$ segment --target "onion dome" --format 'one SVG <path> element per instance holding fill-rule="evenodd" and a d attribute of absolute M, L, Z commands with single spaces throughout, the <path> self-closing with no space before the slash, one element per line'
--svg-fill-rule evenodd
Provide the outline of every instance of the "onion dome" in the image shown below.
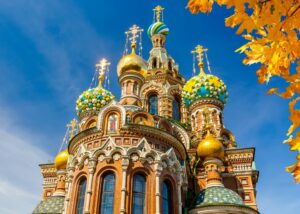
<path fill-rule="evenodd" d="M 157 34 L 161 34 L 165 36 L 167 36 L 169 32 L 169 28 L 162 22 L 158 21 L 150 25 L 147 31 L 147 33 L 150 38 L 154 35 Z"/>
<path fill-rule="evenodd" d="M 208 132 L 204 139 L 198 144 L 197 151 L 198 156 L 199 156 L 204 159 L 207 158 L 214 158 L 223 159 L 224 157 L 224 148 L 222 143 L 212 135 L 211 135 L 209 131 Z"/>
<path fill-rule="evenodd" d="M 132 53 L 124 56 L 122 57 L 117 66 L 117 73 L 119 77 L 125 72 L 127 71 L 139 73 L 144 76 L 146 73 L 147 68 L 147 64 L 145 60 L 140 56 L 135 53 L 134 49 L 135 47 L 132 48 Z"/>
<path fill-rule="evenodd" d="M 219 186 L 212 186 L 214 187 L 209 187 L 201 191 L 196 197 L 194 202 L 193 207 L 198 207 L 212 205 L 239 205 L 243 207 L 244 203 L 242 199 L 237 193 L 227 188 Z"/>
<path fill-rule="evenodd" d="M 221 102 L 221 103 L 226 104 L 228 96 L 228 92 L 227 91 L 226 86 L 222 80 L 217 77 L 213 75 L 204 73 L 205 72 L 200 72 L 200 74 L 193 77 L 185 84 L 182 91 L 182 95 L 183 101 L 186 106 L 190 106 L 192 103 L 201 99 L 206 98 L 216 99 Z"/>
<path fill-rule="evenodd" d="M 115 99 L 115 96 L 109 91 L 103 88 L 98 86 L 99 87 L 89 89 L 83 92 L 79 97 L 76 102 L 76 111 L 78 116 L 80 117 L 80 115 L 91 112 L 99 112 L 100 108 L 104 107 L 105 106 L 113 100 Z"/>
<path fill-rule="evenodd" d="M 98 79 L 99 83 L 97 87 L 89 89 L 83 92 L 79 97 L 76 102 L 76 111 L 78 116 L 81 117 L 84 115 L 88 114 L 97 114 L 101 108 L 105 106 L 111 102 L 113 100 L 115 100 L 115 96 L 109 91 L 103 88 L 102 85 L 102 80 L 103 82 L 105 72 L 107 72 L 107 69 L 110 64 L 106 59 L 101 59 L 99 63 L 97 65 L 96 63 L 96 68 L 99 73 Z"/>
<path fill-rule="evenodd" d="M 203 99 L 209 100 L 210 99 L 216 100 L 220 102 L 224 105 L 227 101 L 228 94 L 226 86 L 222 80 L 215 76 L 210 74 L 206 74 L 204 71 L 203 55 L 209 50 L 198 44 L 192 52 L 194 54 L 195 54 L 198 61 L 198 65 L 200 69 L 200 73 L 189 80 L 184 86 L 182 91 L 182 95 L 183 103 L 188 107 L 194 102 Z"/>
<path fill-rule="evenodd" d="M 54 161 L 55 167 L 57 170 L 66 169 L 67 164 L 69 155 L 68 151 L 67 149 L 59 153 L 56 157 Z"/>

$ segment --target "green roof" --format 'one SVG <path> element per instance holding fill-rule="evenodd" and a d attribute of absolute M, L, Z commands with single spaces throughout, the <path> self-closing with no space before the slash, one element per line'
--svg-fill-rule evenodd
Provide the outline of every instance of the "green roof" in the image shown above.
<path fill-rule="evenodd" d="M 203 190 L 197 195 L 193 204 L 193 207 L 205 206 L 210 205 L 227 205 L 225 204 L 232 205 L 244 205 L 242 198 L 235 192 L 231 190 L 224 187 L 216 186 L 214 187 L 209 187 Z"/>
<path fill-rule="evenodd" d="M 33 214 L 61 214 L 63 210 L 64 202 L 65 197 L 63 196 L 52 196 L 45 199 L 45 200 L 40 202 L 36 208 L 34 209 Z"/>

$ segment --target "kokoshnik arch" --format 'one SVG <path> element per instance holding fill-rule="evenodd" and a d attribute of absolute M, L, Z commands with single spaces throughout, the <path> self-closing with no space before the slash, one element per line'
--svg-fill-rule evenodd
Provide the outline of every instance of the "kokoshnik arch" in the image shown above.
<path fill-rule="evenodd" d="M 228 95 L 225 83 L 216 76 L 205 72 L 203 57 L 207 50 L 198 44 L 193 52 L 198 59 L 199 73 L 186 82 L 180 73 L 178 66 L 164 47 L 169 30 L 163 21 L 161 5 L 154 9 L 155 19 L 148 29 L 147 33 L 153 44 L 148 61 L 144 60 L 137 52 L 142 29 L 135 25 L 126 33 L 131 44 L 131 53 L 125 53 L 118 63 L 117 72 L 122 91 L 120 100 L 116 101 L 115 96 L 101 85 L 110 62 L 103 59 L 96 66 L 99 73 L 99 82 L 97 87 L 86 90 L 79 97 L 76 103 L 76 110 L 79 120 L 78 124 L 73 120 L 70 126 L 79 128 L 77 133 L 71 133 L 67 149 L 58 154 L 53 164 L 40 164 L 44 181 L 43 186 L 42 200 L 32 213 L 83 214 L 110 214 L 114 213 L 153 214 L 209 213 L 222 214 L 257 214 L 256 195 L 256 185 L 259 174 L 255 167 L 254 156 L 255 148 L 238 148 L 233 134 L 224 126 L 223 111 Z"/>

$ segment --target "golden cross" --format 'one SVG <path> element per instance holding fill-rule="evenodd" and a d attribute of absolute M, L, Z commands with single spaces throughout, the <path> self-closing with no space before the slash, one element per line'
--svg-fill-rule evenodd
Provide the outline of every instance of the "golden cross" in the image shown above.
<path fill-rule="evenodd" d="M 197 45 L 193 51 L 191 51 L 192 54 L 196 54 L 196 57 L 198 61 L 198 65 L 199 65 L 201 73 L 202 72 L 204 72 L 203 67 L 204 67 L 203 60 L 203 53 L 208 51 L 208 49 L 203 47 L 204 46 L 198 45 Z"/>
<path fill-rule="evenodd" d="M 134 26 L 130 27 L 128 31 L 124 33 L 127 35 L 129 35 L 129 39 L 131 42 L 132 51 L 134 51 L 136 46 L 137 38 L 139 37 L 139 33 L 143 32 L 143 28 L 142 30 L 139 26 L 136 25 L 132 25 Z"/>
<path fill-rule="evenodd" d="M 156 18 L 156 21 L 159 22 L 161 21 L 162 13 L 164 9 L 162 6 L 158 5 L 159 6 L 156 6 L 153 10 L 155 14 Z"/>
<path fill-rule="evenodd" d="M 107 72 L 107 69 L 110 64 L 110 62 L 109 62 L 104 58 L 103 58 L 98 62 L 100 63 L 96 64 L 96 68 L 98 72 L 99 76 L 98 78 L 99 82 L 99 87 L 102 87 L 102 80 L 103 82 L 105 72 Z"/>
<path fill-rule="evenodd" d="M 77 134 L 79 127 L 79 125 L 76 119 L 74 117 L 73 121 L 72 119 L 68 125 L 67 123 L 67 127 L 69 131 L 69 140 L 75 136 L 75 134 Z"/>

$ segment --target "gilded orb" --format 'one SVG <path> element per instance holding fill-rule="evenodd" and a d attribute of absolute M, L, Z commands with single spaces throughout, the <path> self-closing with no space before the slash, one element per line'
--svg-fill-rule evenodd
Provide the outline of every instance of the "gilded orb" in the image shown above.
<path fill-rule="evenodd" d="M 125 72 L 127 71 L 139 73 L 144 76 L 146 73 L 147 68 L 147 64 L 145 60 L 140 56 L 138 55 L 133 51 L 131 54 L 126 55 L 122 57 L 117 66 L 117 70 L 118 76 L 120 76 Z"/>
<path fill-rule="evenodd" d="M 69 155 L 68 151 L 67 149 L 59 153 L 56 157 L 54 161 L 55 167 L 57 170 L 66 169 L 67 164 Z"/>
<path fill-rule="evenodd" d="M 210 157 L 210 158 L 214 158 L 223 159 L 224 157 L 224 148 L 221 142 L 208 132 L 205 138 L 198 144 L 197 151 L 198 156 L 199 156 L 204 159 Z"/>

